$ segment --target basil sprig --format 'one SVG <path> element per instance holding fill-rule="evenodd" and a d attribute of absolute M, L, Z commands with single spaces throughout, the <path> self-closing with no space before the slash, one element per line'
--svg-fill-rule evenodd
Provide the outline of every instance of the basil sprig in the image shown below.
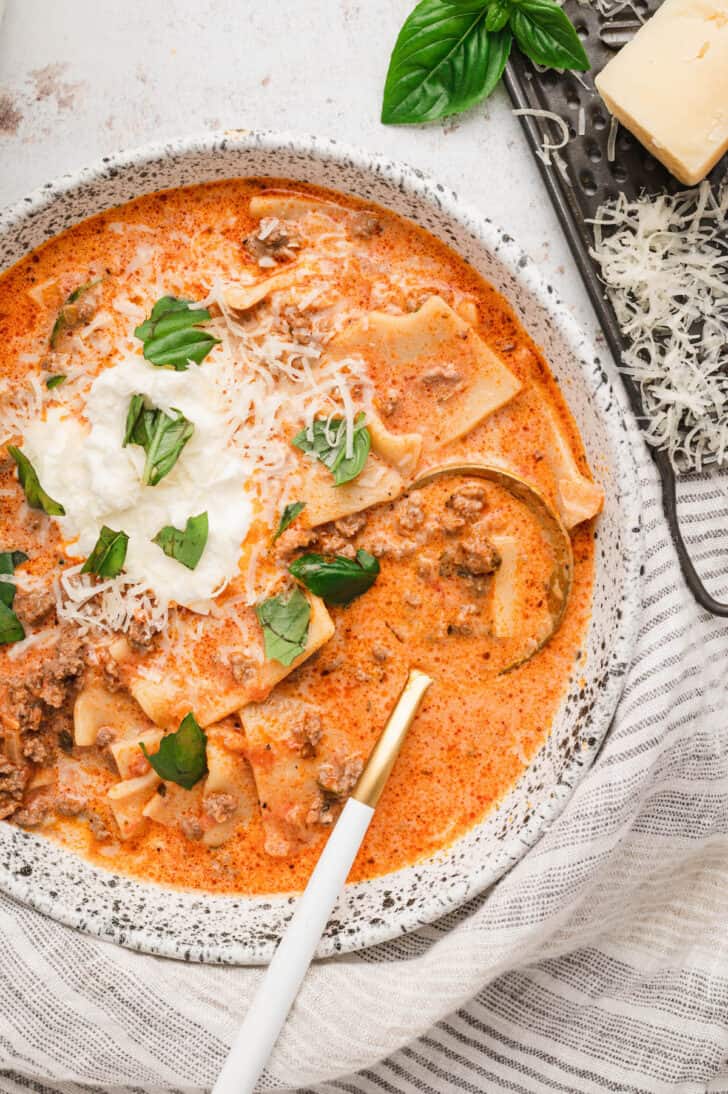
<path fill-rule="evenodd" d="M 137 393 L 130 401 L 125 428 L 123 447 L 131 443 L 141 446 L 147 455 L 141 481 L 146 485 L 155 486 L 171 471 L 194 431 L 194 426 L 180 411 L 173 409 L 173 417 L 158 408 L 150 408 L 145 405 L 145 397 Z"/>
<path fill-rule="evenodd" d="M 158 751 L 151 755 L 142 742 L 140 747 L 155 772 L 163 779 L 178 784 L 189 791 L 208 771 L 206 752 L 207 737 L 198 724 L 191 711 L 183 719 L 177 731 L 163 737 Z"/>
<path fill-rule="evenodd" d="M 65 510 L 62 504 L 54 500 L 45 492 L 40 484 L 37 474 L 30 461 L 20 449 L 12 445 L 7 445 L 7 451 L 17 465 L 19 482 L 24 491 L 27 503 L 32 508 L 41 510 L 48 515 L 59 516 L 65 515 Z"/>
<path fill-rule="evenodd" d="M 65 374 L 58 374 L 50 376 L 45 380 L 46 389 L 51 390 L 61 385 L 67 378 Z"/>
<path fill-rule="evenodd" d="M 153 542 L 159 546 L 167 556 L 172 558 L 191 570 L 195 569 L 201 558 L 207 542 L 209 528 L 207 511 L 196 516 L 188 518 L 184 529 L 180 530 L 171 525 L 163 527 L 154 538 Z"/>
<path fill-rule="evenodd" d="M 286 505 L 281 516 L 278 527 L 273 537 L 274 543 L 292 523 L 305 507 L 306 503 L 302 501 L 298 501 Z"/>
<path fill-rule="evenodd" d="M 335 487 L 354 480 L 361 472 L 366 462 L 371 446 L 371 436 L 365 424 L 365 416 L 363 412 L 358 414 L 354 422 L 353 441 L 353 455 L 346 456 L 346 421 L 339 419 L 318 419 L 313 422 L 311 429 L 305 428 L 294 437 L 291 443 L 305 453 L 313 455 L 325 465 L 333 474 Z"/>
<path fill-rule="evenodd" d="M 299 589 L 295 588 L 290 591 L 269 599 L 256 606 L 256 614 L 263 631 L 265 656 L 269 660 L 275 660 L 286 666 L 290 665 L 306 648 L 311 612 L 310 605 L 307 599 Z"/>
<path fill-rule="evenodd" d="M 574 27 L 561 7 L 552 0 L 421 0 L 404 23 L 393 50 L 385 83 L 381 119 L 386 124 L 412 124 L 430 121 L 463 111 L 489 96 L 502 76 L 514 39 L 521 51 L 538 64 L 561 69 L 589 70 L 590 63 Z"/>
<path fill-rule="evenodd" d="M 104 524 L 101 529 L 94 548 L 81 569 L 81 573 L 93 573 L 100 577 L 111 578 L 118 576 L 122 569 L 126 558 L 129 537 L 124 531 L 115 531 Z"/>
<path fill-rule="evenodd" d="M 219 340 L 209 333 L 200 329 L 200 325 L 212 319 L 206 308 L 192 308 L 189 301 L 166 295 L 154 305 L 148 319 L 138 326 L 133 333 L 144 343 L 143 356 L 155 366 L 170 366 L 179 372 L 188 369 L 190 360 L 200 364 Z"/>
<path fill-rule="evenodd" d="M 13 610 L 13 606 L 16 589 L 14 581 L 0 579 L 0 644 L 9 644 L 21 640 L 25 637 L 24 627 Z M 0 575 L 13 575 L 16 567 L 27 560 L 28 556 L 23 551 L 6 551 L 0 553 Z"/>
<path fill-rule="evenodd" d="M 374 583 L 380 571 L 379 561 L 363 549 L 359 549 L 354 560 L 339 555 L 328 557 L 314 553 L 303 555 L 290 564 L 289 571 L 312 592 L 330 603 L 345 604 L 365 593 Z"/>

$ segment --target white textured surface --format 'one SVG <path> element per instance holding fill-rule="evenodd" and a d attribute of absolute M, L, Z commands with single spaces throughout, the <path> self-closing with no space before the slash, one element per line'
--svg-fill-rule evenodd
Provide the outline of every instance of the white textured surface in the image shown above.
<path fill-rule="evenodd" d="M 410 163 L 434 175 L 473 202 L 524 246 L 583 324 L 596 331 L 596 322 L 504 89 L 463 118 L 421 128 L 382 127 L 378 117 L 389 52 L 412 0 L 308 0 L 304 3 L 239 0 L 176 0 L 158 5 L 141 0 L 9 0 L 0 33 L 0 206 L 17 199 L 33 188 L 104 154 L 159 139 L 217 128 L 292 129 L 345 140 Z"/>

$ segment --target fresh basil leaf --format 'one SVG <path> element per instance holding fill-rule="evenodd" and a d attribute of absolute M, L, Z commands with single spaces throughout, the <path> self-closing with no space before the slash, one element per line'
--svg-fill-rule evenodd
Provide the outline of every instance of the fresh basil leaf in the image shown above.
<path fill-rule="evenodd" d="M 131 398 L 126 420 L 123 445 L 136 444 L 144 449 L 146 457 L 142 480 L 145 485 L 157 485 L 174 467 L 184 447 L 194 433 L 194 425 L 178 410 L 173 410 L 173 415 L 169 415 L 160 409 L 145 407 L 144 395 L 138 394 Z"/>
<path fill-rule="evenodd" d="M 206 736 L 196 721 L 192 712 L 185 716 L 176 732 L 164 736 L 156 753 L 150 754 L 144 744 L 139 745 L 154 770 L 162 779 L 178 784 L 189 791 L 207 773 Z"/>
<path fill-rule="evenodd" d="M 61 334 L 67 329 L 78 324 L 78 319 L 74 317 L 68 307 L 75 304 L 92 288 L 100 282 L 102 278 L 98 278 L 78 286 L 68 296 L 59 310 L 50 335 L 49 344 L 50 348 L 54 349 Z"/>
<path fill-rule="evenodd" d="M 12 574 L 17 567 L 28 560 L 29 556 L 25 552 L 18 550 L 6 551 L 0 552 L 0 574 Z"/>
<path fill-rule="evenodd" d="M 165 554 L 179 562 L 191 570 L 195 569 L 204 551 L 208 537 L 208 515 L 206 511 L 197 516 L 188 518 L 184 530 L 180 530 L 172 526 L 166 526 L 161 529 L 154 538 L 153 542 L 162 548 Z"/>
<path fill-rule="evenodd" d="M 0 599 L 0 645 L 9 644 L 22 640 L 25 636 L 25 631 L 23 626 L 14 611 Z"/>
<path fill-rule="evenodd" d="M 47 378 L 45 382 L 47 390 L 51 390 L 60 386 L 67 378 L 65 374 L 57 374 Z"/>
<path fill-rule="evenodd" d="M 199 325 L 212 319 L 206 308 L 191 308 L 190 302 L 167 295 L 156 302 L 149 318 L 136 328 L 134 333 L 144 344 L 144 357 L 156 366 L 170 366 L 179 371 L 187 370 L 190 360 L 200 364 L 219 340 L 209 333 L 199 329 Z"/>
<path fill-rule="evenodd" d="M 24 551 L 0 551 L 0 575 L 4 575 L 9 577 L 13 575 L 16 568 L 24 562 L 28 560 L 28 556 Z M 15 582 L 11 580 L 4 580 L 0 577 L 0 600 L 7 608 L 12 608 L 16 589 Z"/>
<path fill-rule="evenodd" d="M 265 655 L 268 660 L 275 660 L 288 667 L 306 648 L 311 611 L 309 601 L 297 587 L 288 592 L 269 599 L 256 606 L 256 614 L 263 630 Z"/>
<path fill-rule="evenodd" d="M 145 415 L 145 398 L 143 394 L 135 394 L 131 398 L 127 414 L 123 443 L 123 448 L 132 443 L 145 447 L 151 438 L 151 431 L 147 429 L 147 419 Z M 152 411 L 147 411 L 147 415 L 155 413 Z"/>
<path fill-rule="evenodd" d="M 590 63 L 575 28 L 562 8 L 552 0 L 514 0 L 510 18 L 510 26 L 521 51 L 538 64 L 560 69 L 589 70 Z"/>
<path fill-rule="evenodd" d="M 328 557 L 317 554 L 306 554 L 295 560 L 289 567 L 289 571 L 313 593 L 334 604 L 345 604 L 366 592 L 373 584 L 380 571 L 379 561 L 363 549 L 359 549 L 354 560 L 339 555 Z"/>
<path fill-rule="evenodd" d="M 43 510 L 47 515 L 61 516 L 66 514 L 63 505 L 53 499 L 45 492 L 40 484 L 37 474 L 27 456 L 16 446 L 8 445 L 6 449 L 15 462 L 18 468 L 18 477 L 25 494 L 27 503 L 31 508 Z"/>
<path fill-rule="evenodd" d="M 512 45 L 512 34 L 507 26 L 492 34 L 486 30 L 487 6 L 480 0 L 421 0 L 406 20 L 398 36 L 391 58 L 385 84 L 381 120 L 388 124 L 411 124 L 430 121 L 465 110 L 490 95 L 502 75 Z"/>
<path fill-rule="evenodd" d="M 353 452 L 351 457 L 345 456 L 345 437 L 338 457 L 332 469 L 334 476 L 334 485 L 339 486 L 351 481 L 361 473 L 368 457 L 371 446 L 371 436 L 368 429 L 364 425 L 355 428 L 353 436 Z M 363 423 L 364 417 L 362 413 L 361 418 Z"/>
<path fill-rule="evenodd" d="M 14 581 L 0 579 L 0 644 L 8 644 L 21 640 L 25 637 L 25 631 L 23 626 L 12 608 L 16 590 Z M 6 551 L 0 553 L 0 575 L 13 575 L 16 567 L 27 560 L 28 556 L 23 551 Z"/>
<path fill-rule="evenodd" d="M 313 422 L 312 429 L 304 428 L 293 439 L 291 443 L 305 453 L 312 454 L 327 466 L 334 476 L 334 486 L 342 485 L 356 478 L 364 468 L 371 446 L 371 436 L 365 424 L 365 415 L 361 412 L 354 421 L 353 452 L 351 457 L 346 457 L 346 422 L 340 419 L 318 419 Z"/>
<path fill-rule="evenodd" d="M 190 313 L 190 301 L 170 296 L 164 296 L 157 301 L 153 307 L 149 318 L 136 328 L 134 332 L 135 336 L 143 341 L 152 336 L 156 325 L 161 319 L 175 312 Z M 203 318 L 210 319 L 209 312 Z"/>
<path fill-rule="evenodd" d="M 146 450 L 147 456 L 142 481 L 149 485 L 155 485 L 170 472 L 176 463 L 182 451 L 194 432 L 194 425 L 179 411 L 173 408 L 174 418 L 158 410 L 150 441 Z"/>
<path fill-rule="evenodd" d="M 292 523 L 305 507 L 307 503 L 300 501 L 287 504 L 281 516 L 277 530 L 273 538 L 274 543 Z"/>
<path fill-rule="evenodd" d="M 491 0 L 487 10 L 485 24 L 486 31 L 493 33 L 501 30 L 508 23 L 511 10 L 511 6 L 509 0 Z"/>
<path fill-rule="evenodd" d="M 101 529 L 96 543 L 91 553 L 82 567 L 81 573 L 92 573 L 101 577 L 110 578 L 118 576 L 124 565 L 128 544 L 128 535 L 122 531 L 115 531 L 105 525 Z"/>

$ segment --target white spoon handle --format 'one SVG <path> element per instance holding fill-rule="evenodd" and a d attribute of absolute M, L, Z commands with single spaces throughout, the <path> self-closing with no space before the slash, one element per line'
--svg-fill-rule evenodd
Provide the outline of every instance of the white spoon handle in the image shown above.
<path fill-rule="evenodd" d="M 334 829 L 327 842 L 232 1046 L 212 1094 L 251 1094 L 275 1043 L 314 954 L 333 907 L 341 893 L 353 862 L 371 821 L 376 806 L 403 741 L 431 681 L 426 674 L 417 669 L 411 669 L 405 686 Z"/>
<path fill-rule="evenodd" d="M 373 808 L 355 799 L 349 798 L 326 844 L 291 920 L 253 1000 L 213 1090 L 213 1094 L 248 1094 L 254 1090 L 255 1084 L 267 1061 L 312 959 L 332 910 L 342 891 L 352 864 L 373 816 Z"/>

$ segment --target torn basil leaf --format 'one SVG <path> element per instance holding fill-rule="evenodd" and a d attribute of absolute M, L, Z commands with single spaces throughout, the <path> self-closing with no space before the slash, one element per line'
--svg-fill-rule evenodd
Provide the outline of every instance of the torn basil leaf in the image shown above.
<path fill-rule="evenodd" d="M 0 599 L 0 645 L 9 644 L 22 640 L 25 636 L 25 631 L 22 624 L 13 610 Z"/>
<path fill-rule="evenodd" d="M 298 501 L 286 505 L 281 516 L 277 530 L 273 538 L 274 543 L 293 522 L 306 506 L 306 502 Z"/>
<path fill-rule="evenodd" d="M 45 492 L 40 484 L 37 474 L 30 461 L 20 449 L 12 445 L 8 445 L 6 449 L 17 465 L 20 484 L 24 491 L 27 503 L 31 508 L 43 510 L 47 515 L 60 516 L 65 515 L 65 510 L 62 504 L 54 500 Z"/>
<path fill-rule="evenodd" d="M 67 378 L 65 374 L 57 374 L 47 378 L 45 382 L 46 388 L 49 390 L 59 387 Z"/>
<path fill-rule="evenodd" d="M 5 580 L 5 577 L 12 577 L 17 566 L 28 560 L 28 556 L 23 551 L 6 551 L 0 553 L 0 600 L 7 608 L 12 608 L 16 589 L 14 580 Z"/>
<path fill-rule="evenodd" d="M 334 485 L 339 486 L 351 481 L 360 474 L 366 462 L 371 446 L 371 436 L 365 424 L 365 416 L 363 412 L 355 418 L 353 436 L 353 452 L 351 456 L 346 456 L 346 421 L 339 419 L 318 419 L 313 422 L 311 429 L 305 428 L 294 437 L 291 443 L 305 453 L 313 455 L 323 463 L 334 475 Z"/>
<path fill-rule="evenodd" d="M 194 426 L 179 410 L 173 410 L 173 417 L 158 408 L 147 408 L 142 394 L 132 396 L 127 415 L 123 443 L 124 448 L 130 443 L 138 445 L 144 449 L 146 457 L 142 480 L 145 485 L 157 485 L 174 467 L 184 447 L 194 433 Z"/>
<path fill-rule="evenodd" d="M 157 534 L 153 540 L 166 554 L 191 570 L 195 569 L 204 551 L 208 537 L 208 515 L 206 511 L 197 516 L 188 518 L 184 530 L 177 529 L 173 526 L 165 526 Z"/>
<path fill-rule="evenodd" d="M 339 604 L 346 604 L 366 592 L 374 583 L 380 571 L 379 561 L 367 552 L 359 549 L 354 560 L 338 555 L 328 557 L 314 553 L 303 555 L 290 564 L 289 571 L 312 592 L 330 603 Z"/>
<path fill-rule="evenodd" d="M 163 780 L 173 782 L 189 790 L 208 772 L 206 753 L 206 736 L 190 711 L 183 719 L 177 731 L 163 737 L 158 751 L 153 754 L 149 753 L 145 745 L 141 742 L 140 747 L 153 769 Z"/>
<path fill-rule="evenodd" d="M 92 573 L 101 577 L 110 578 L 118 576 L 122 569 L 125 561 L 128 544 L 128 535 L 122 531 L 115 531 L 105 525 L 101 529 L 94 548 L 81 569 L 81 573 Z"/>
<path fill-rule="evenodd" d="M 102 278 L 98 278 L 89 282 L 80 285 L 70 293 L 59 310 L 50 335 L 49 343 L 50 349 L 55 349 L 58 339 L 62 333 L 83 323 L 84 319 L 75 306 L 88 291 L 99 283 Z"/>
<path fill-rule="evenodd" d="M 23 626 L 12 608 L 16 590 L 15 582 L 0 577 L 0 644 L 8 644 L 21 640 L 25 637 L 25 631 Z M 23 551 L 6 551 L 0 553 L 0 575 L 13 575 L 16 567 L 27 560 L 28 556 Z"/>
<path fill-rule="evenodd" d="M 191 307 L 190 302 L 173 296 L 164 296 L 154 305 L 148 319 L 138 326 L 133 333 L 144 343 L 143 356 L 155 366 L 169 366 L 180 372 L 188 368 L 190 359 L 199 365 L 219 340 L 209 333 L 200 329 L 200 325 L 211 320 L 208 309 Z"/>
<path fill-rule="evenodd" d="M 123 444 L 123 448 L 132 443 L 145 447 L 150 441 L 150 433 L 147 427 L 154 415 L 154 410 L 145 408 L 145 398 L 143 394 L 135 394 L 131 398 L 127 414 Z"/>
<path fill-rule="evenodd" d="M 290 665 L 306 648 L 311 613 L 310 604 L 299 588 L 290 591 L 269 599 L 256 606 L 256 614 L 263 630 L 265 655 L 268 660 L 275 660 L 286 666 Z"/>

